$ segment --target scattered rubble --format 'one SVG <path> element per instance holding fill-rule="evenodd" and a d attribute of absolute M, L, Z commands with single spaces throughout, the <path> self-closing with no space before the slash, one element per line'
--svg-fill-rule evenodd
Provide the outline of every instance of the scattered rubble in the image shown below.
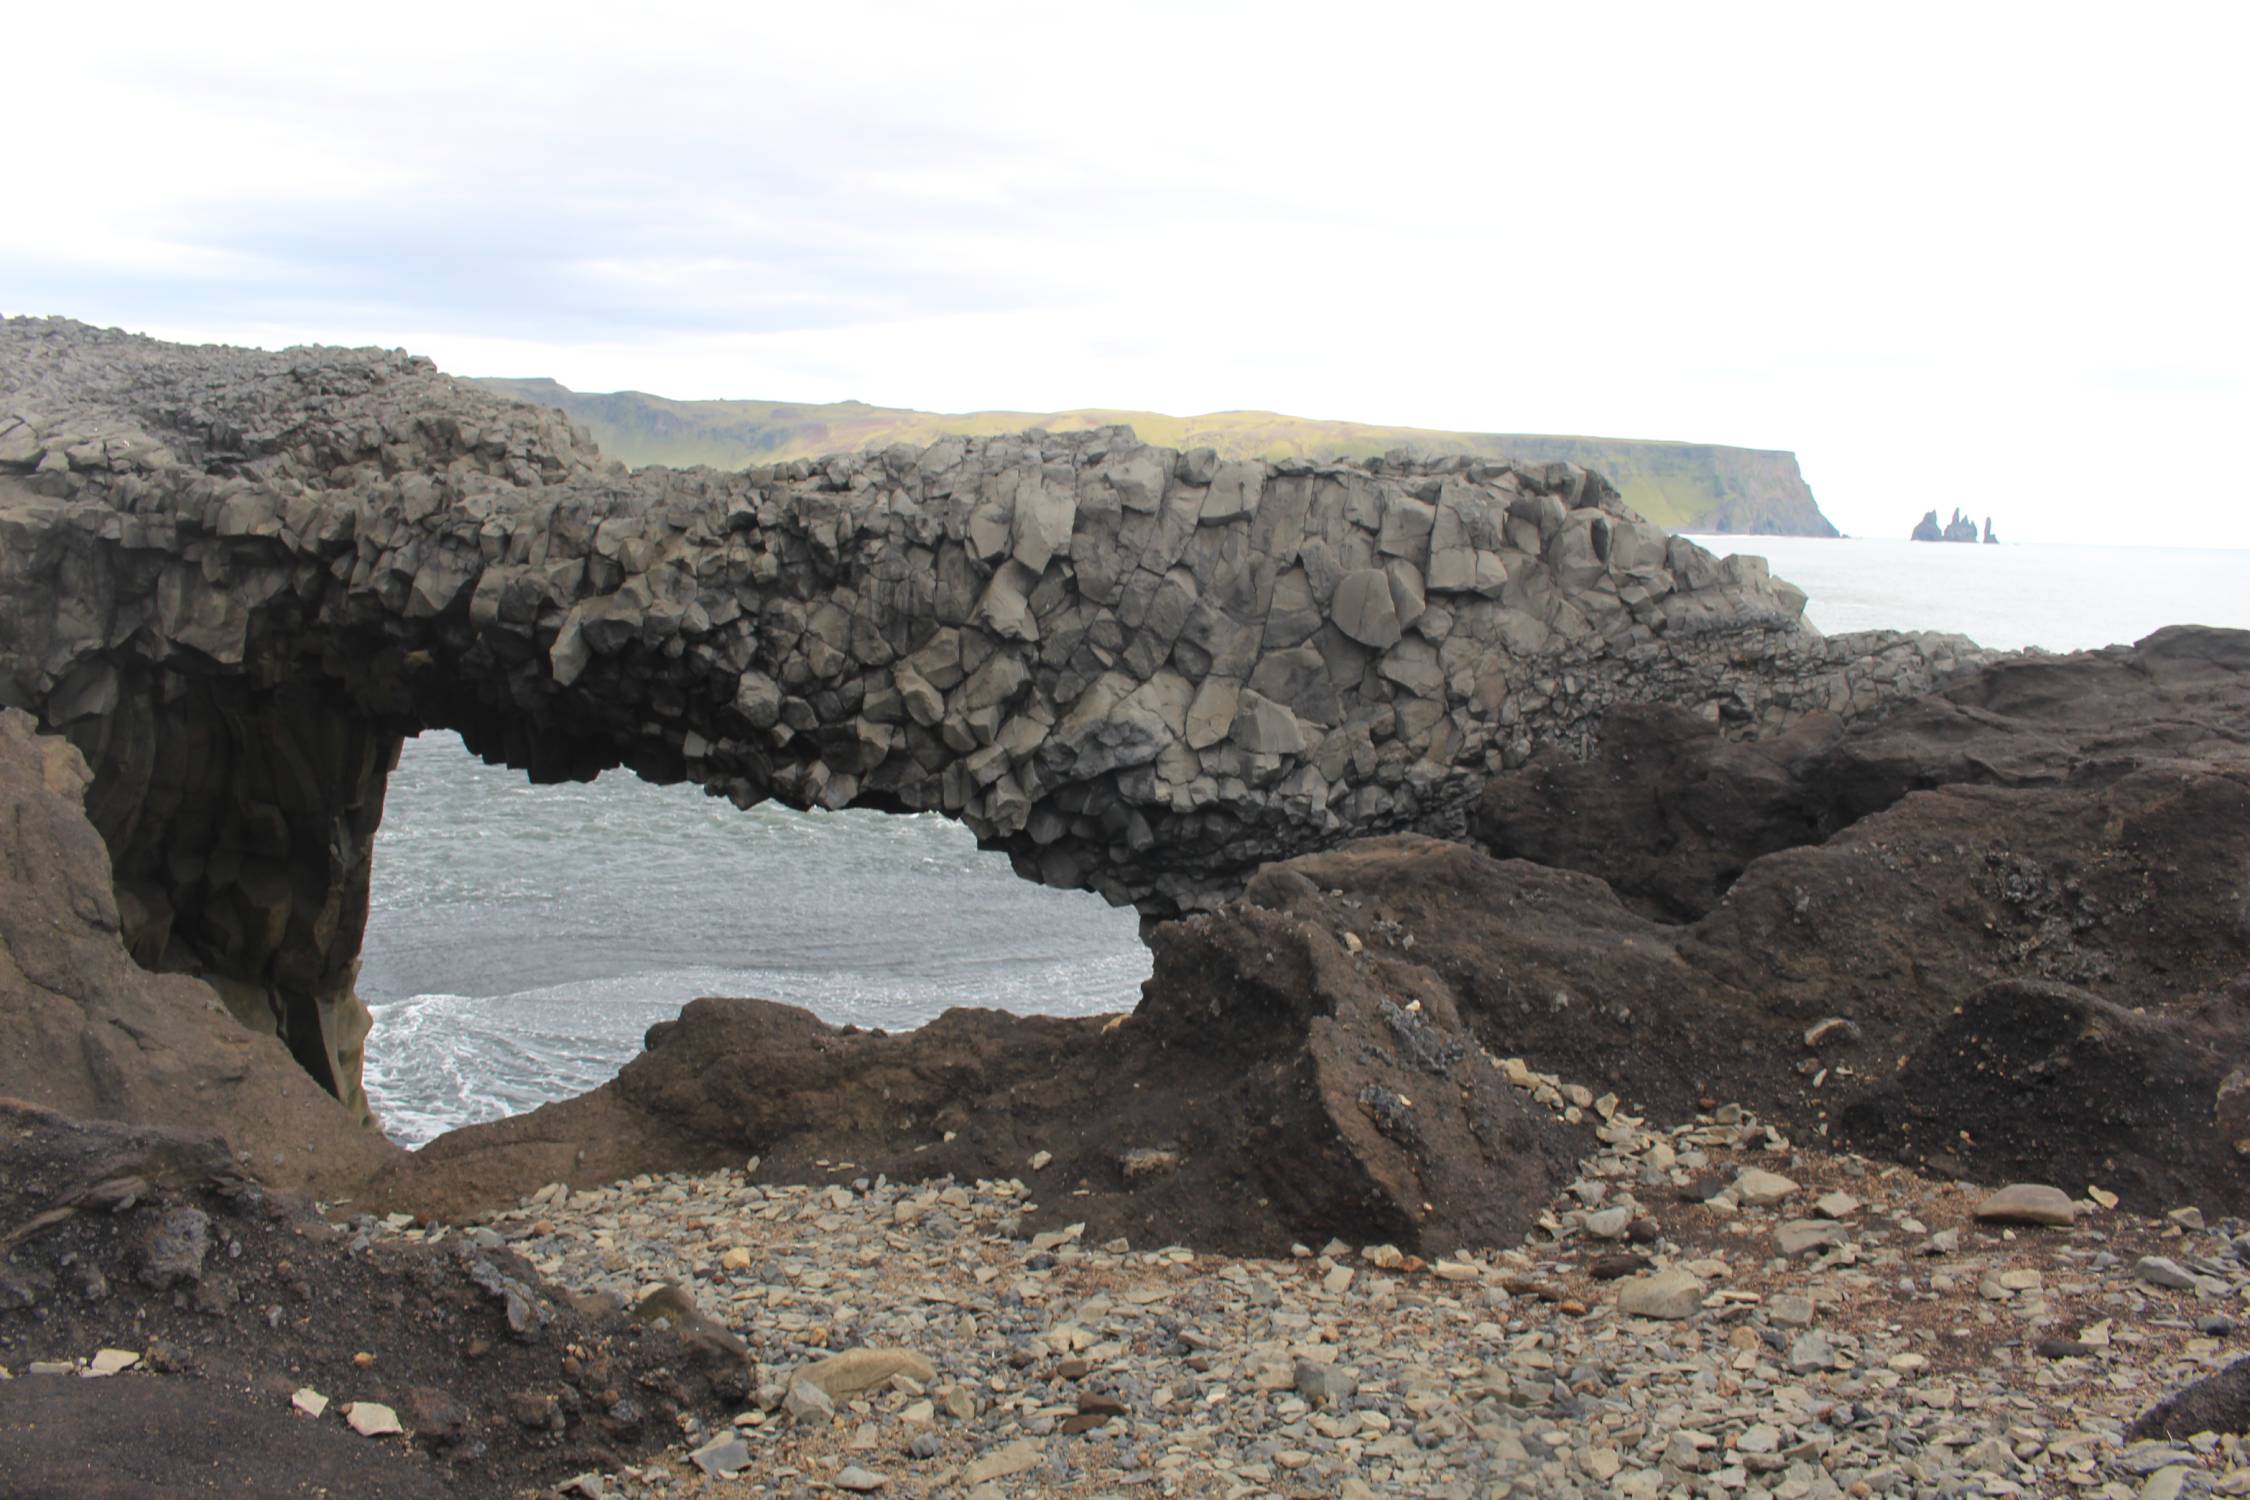
<path fill-rule="evenodd" d="M 2250 1225 L 2191 1214 L 2144 1219 L 2044 1183 L 1991 1191 L 1800 1143 L 1738 1106 L 1660 1127 L 1610 1101 L 1596 1148 L 1519 1246 L 1459 1246 L 1433 1261 L 1384 1245 L 1327 1244 L 1273 1260 L 1021 1229 L 1049 1188 L 1017 1179 L 900 1183 L 842 1166 L 828 1186 L 756 1183 L 739 1172 L 651 1176 L 529 1203 L 487 1224 L 555 1282 L 628 1298 L 657 1283 L 679 1286 L 750 1348 L 762 1395 L 663 1462 L 612 1470 L 604 1494 L 631 1499 L 880 1488 L 895 1495 L 1430 1496 L 2074 1494 L 2128 1500 L 2155 1493 L 2250 1495 L 2250 1447 L 2241 1433 L 2136 1430 L 2166 1393 L 2229 1369 L 2250 1304 Z M 1584 1091 L 1508 1057 L 1483 1063 L 1557 1118 Z M 1619 1209 L 1646 1225 L 1644 1272 L 1603 1280 Z M 746 1457 L 733 1480 L 704 1480 L 693 1454 L 739 1442 Z M 811 1410 L 791 1404 L 821 1384 L 852 1386 Z M 2192 1269 L 2181 1286 L 2148 1274 L 2157 1261 Z M 1785 1218 L 1808 1195 L 1832 1217 Z M 1686 1190 L 1708 1175 L 1723 1188 L 1701 1199 Z M 2030 1208 L 2054 1223 L 1989 1218 Z"/>

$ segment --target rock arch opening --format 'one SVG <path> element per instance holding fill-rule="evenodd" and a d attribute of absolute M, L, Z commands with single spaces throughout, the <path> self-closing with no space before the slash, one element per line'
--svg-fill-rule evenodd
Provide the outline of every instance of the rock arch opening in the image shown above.
<path fill-rule="evenodd" d="M 358 992 L 374 1014 L 363 1076 L 374 1113 L 392 1139 L 418 1146 L 442 1130 L 511 1113 L 598 1086 L 641 1049 L 643 1033 L 698 995 L 751 995 L 805 1006 L 829 1022 L 895 1031 L 923 1024 L 953 1005 L 1061 1015 L 1131 1009 L 1151 966 L 1133 915 L 1093 896 L 1026 883 L 961 827 L 938 816 L 898 817 L 859 809 L 805 813 L 767 804 L 745 812 L 684 786 L 658 787 L 612 773 L 592 782 L 545 786 L 471 758 L 451 734 L 409 738 L 391 777 L 375 851 Z"/>
<path fill-rule="evenodd" d="M 320 1085 L 359 1110 L 368 1014 L 354 993 L 385 782 L 406 735 L 451 728 L 476 756 L 552 783 L 623 767 L 659 785 L 692 781 L 739 804 L 943 814 L 1039 884 L 1087 890 L 1155 919 L 1218 906 L 1268 862 L 1381 831 L 1457 832 L 1486 777 L 1551 744 L 1584 755 L 1619 702 L 1683 703 L 1748 736 L 1817 709 L 1859 710 L 1921 691 L 1957 665 L 1955 640 L 1824 640 L 1800 621 L 1803 599 L 1752 558 L 1719 559 L 1633 515 L 1600 477 L 1575 466 L 1459 458 L 1267 463 L 1149 447 L 1124 429 L 963 440 L 721 474 L 608 464 L 561 416 L 446 379 L 426 361 L 381 351 L 193 349 L 47 320 L 0 324 L 0 702 L 72 737 L 93 767 L 92 818 L 112 851 L 125 940 L 143 963 L 208 978 L 243 1022 L 278 1034 Z"/>

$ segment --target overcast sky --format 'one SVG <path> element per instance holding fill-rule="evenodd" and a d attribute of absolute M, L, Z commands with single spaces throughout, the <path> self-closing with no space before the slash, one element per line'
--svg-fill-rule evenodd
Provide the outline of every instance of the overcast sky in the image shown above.
<path fill-rule="evenodd" d="M 1432 427 L 1675 438 L 1794 449 L 1826 512 L 1848 532 L 1900 536 L 1926 508 L 1992 513 L 2006 539 L 2250 547 L 2250 298 L 2244 291 L 2250 6 L 2220 5 L 1349 6 L 1100 5 L 495 6 L 42 6 L 11 18 L 7 106 L 15 148 L 0 232 L 0 312 L 59 313 L 181 339 L 405 345 L 459 374 L 551 375 L 574 387 L 968 409 L 1127 406 L 1186 413 L 1237 407 Z"/>

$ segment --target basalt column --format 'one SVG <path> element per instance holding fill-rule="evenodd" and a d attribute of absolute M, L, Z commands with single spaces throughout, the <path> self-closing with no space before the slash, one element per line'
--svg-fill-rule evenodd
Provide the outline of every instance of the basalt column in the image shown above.
<path fill-rule="evenodd" d="M 400 352 L 187 348 L 49 319 L 0 321 L 0 701 L 72 736 L 92 762 L 94 819 L 111 845 L 132 950 L 147 963 L 209 976 L 245 1023 L 279 1034 L 314 1076 L 355 1106 L 366 1014 L 350 994 L 383 779 L 404 733 L 452 728 L 475 753 L 552 781 L 621 768 L 751 804 L 943 813 L 1044 884 L 1093 890 L 1154 920 L 1218 908 L 1265 863 L 1380 832 L 1457 833 L 1485 780 L 1549 746 L 1583 758 L 1617 704 L 1679 703 L 1738 738 L 1771 733 L 1809 712 L 1868 713 L 1924 691 L 1978 656 L 1962 639 L 1888 634 L 1824 638 L 1801 621 L 1805 597 L 1748 556 L 1720 559 L 1636 516 L 1600 476 L 1574 466 L 1396 455 L 1363 463 L 1233 461 L 1148 446 L 1124 428 L 966 439 L 724 473 L 608 464 L 558 413 L 499 399 Z"/>
<path fill-rule="evenodd" d="M 307 1072 L 363 1118 L 362 1051 L 371 1017 L 353 990 L 367 914 L 371 848 L 401 736 L 349 711 L 317 678 L 261 691 L 238 681 L 128 668 L 90 712 L 60 725 L 95 770 L 87 810 L 111 851 L 124 938 L 135 959 L 152 970 L 186 973 L 208 982 L 243 1026 L 280 1037 Z"/>

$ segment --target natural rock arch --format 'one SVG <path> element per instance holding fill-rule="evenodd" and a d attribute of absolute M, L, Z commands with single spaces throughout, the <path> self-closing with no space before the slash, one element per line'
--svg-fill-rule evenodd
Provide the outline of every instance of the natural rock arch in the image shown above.
<path fill-rule="evenodd" d="M 1750 559 L 1721 560 L 1640 520 L 1586 470 L 1462 460 L 1261 464 L 1147 447 L 1125 430 L 963 441 L 724 474 L 608 465 L 557 413 L 498 399 L 398 352 L 187 348 L 61 321 L 10 320 L 0 338 L 0 700 L 70 735 L 95 769 L 88 809 L 112 851 L 126 943 L 145 965 L 209 978 L 244 1023 L 278 1033 L 322 1084 L 355 1107 L 366 1012 L 351 993 L 384 781 L 405 733 L 452 727 L 476 753 L 551 781 L 623 766 L 656 781 L 692 780 L 736 801 L 945 811 L 1035 880 L 1094 889 L 1153 918 L 1215 905 L 1265 862 L 1379 830 L 1451 831 L 1486 775 L 1554 742 L 1584 751 L 1616 702 L 1676 701 L 1751 733 L 1812 709 L 1861 710 L 1925 689 L 1971 651 L 1959 638 L 1869 635 L 1824 640 L 1800 621 L 1804 597 Z"/>

